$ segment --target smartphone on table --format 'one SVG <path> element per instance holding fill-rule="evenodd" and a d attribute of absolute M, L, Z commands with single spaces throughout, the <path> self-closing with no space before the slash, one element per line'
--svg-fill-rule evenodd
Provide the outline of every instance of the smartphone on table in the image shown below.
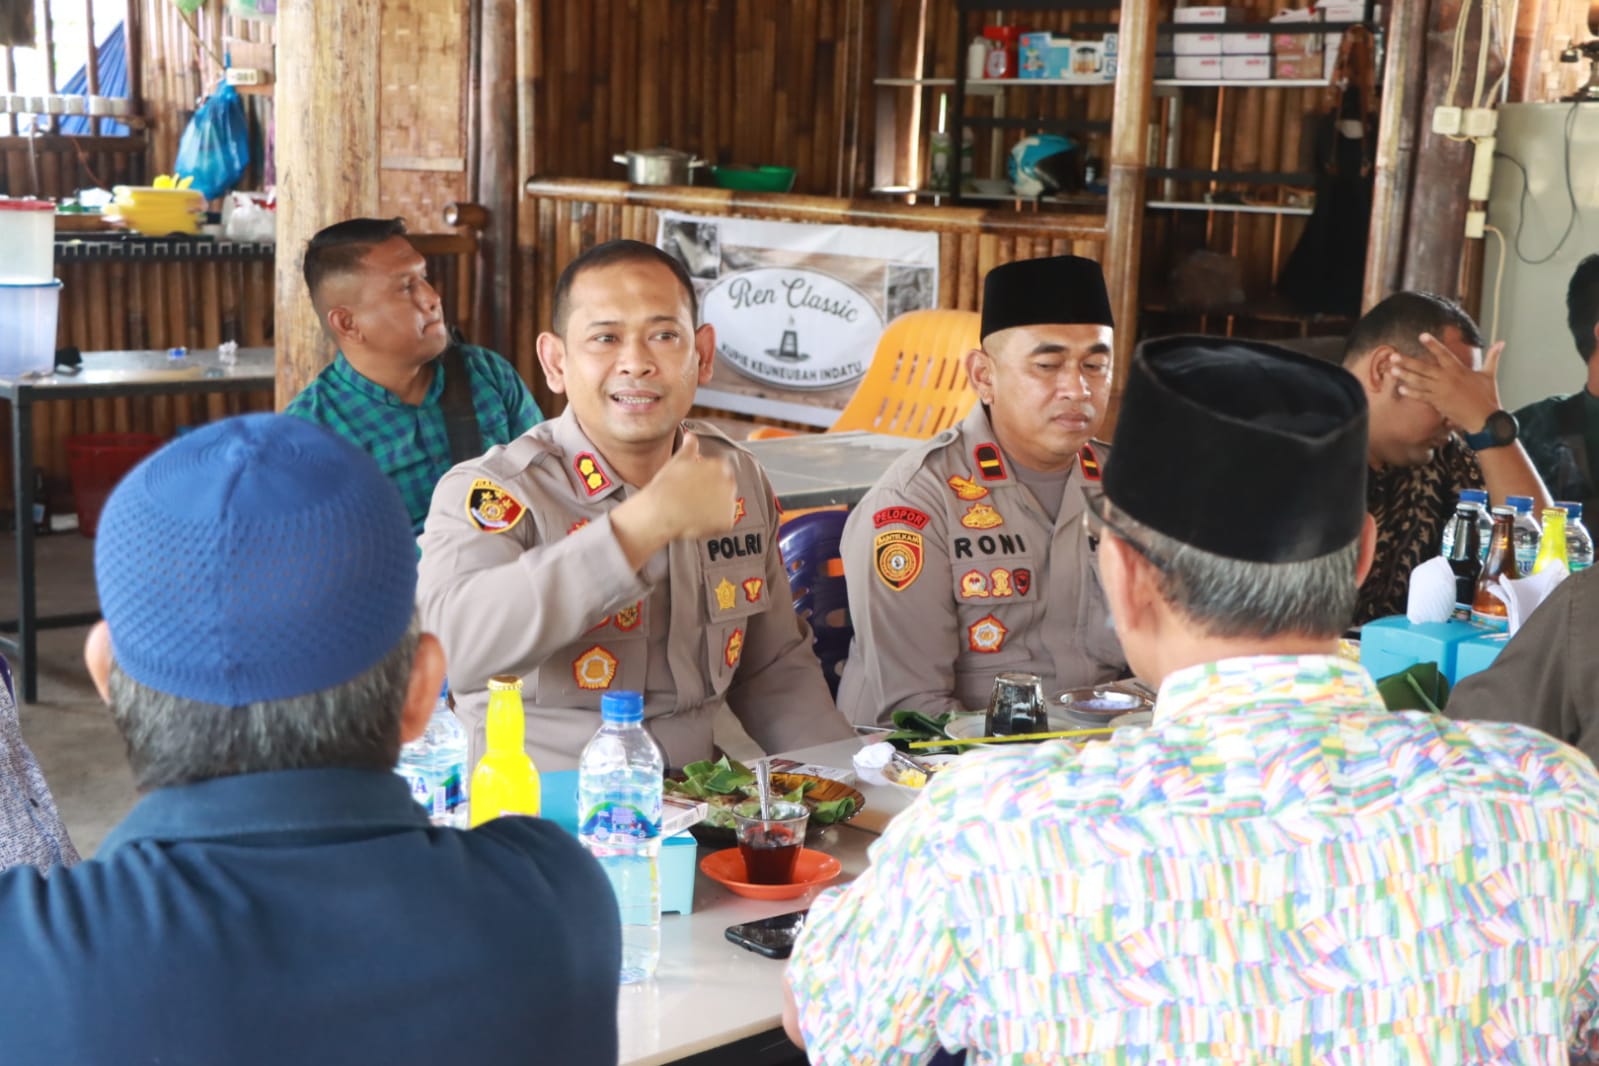
<path fill-rule="evenodd" d="M 747 949 L 773 959 L 788 959 L 799 932 L 803 929 L 808 910 L 802 910 L 728 927 L 725 932 L 727 939 Z"/>

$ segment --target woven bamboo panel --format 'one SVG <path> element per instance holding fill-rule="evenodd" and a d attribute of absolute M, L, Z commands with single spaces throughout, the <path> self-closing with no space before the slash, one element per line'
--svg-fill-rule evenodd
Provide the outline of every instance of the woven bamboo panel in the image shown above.
<path fill-rule="evenodd" d="M 466 178 L 468 116 L 466 112 L 469 79 L 468 4 L 463 0 L 385 0 L 382 10 L 382 43 L 379 56 L 380 104 L 380 215 L 406 215 L 414 228 L 434 227 L 448 203 L 469 199 Z"/>
<path fill-rule="evenodd" d="M 861 101 L 859 55 L 863 0 L 584 0 L 528 0 L 541 24 L 533 75 L 532 168 L 538 174 L 603 178 L 623 176 L 612 154 L 664 144 L 696 153 L 714 163 L 783 165 L 797 169 L 795 192 L 833 195 L 847 191 L 856 164 L 845 134 L 855 130 Z"/>

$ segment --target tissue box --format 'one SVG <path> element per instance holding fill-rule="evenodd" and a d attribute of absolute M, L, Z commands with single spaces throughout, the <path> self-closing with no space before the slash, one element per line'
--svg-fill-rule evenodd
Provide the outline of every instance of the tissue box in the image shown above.
<path fill-rule="evenodd" d="M 690 914 L 693 909 L 694 886 L 697 863 L 697 840 L 686 831 L 663 840 L 658 860 L 658 877 L 663 913 Z M 557 824 L 575 837 L 577 833 L 577 770 L 541 773 L 542 801 L 542 817 Z"/>
<path fill-rule="evenodd" d="M 1419 662 L 1434 662 L 1452 685 L 1458 676 L 1458 651 L 1465 642 L 1488 634 L 1488 630 L 1466 621 L 1452 619 L 1445 622 L 1413 624 L 1403 615 L 1372 620 L 1362 627 L 1360 639 L 1360 663 L 1375 680 L 1401 671 Z"/>
<path fill-rule="evenodd" d="M 1457 645 L 1456 673 L 1452 683 L 1485 669 L 1491 666 L 1510 639 L 1509 634 L 1484 632 L 1473 636 Z"/>

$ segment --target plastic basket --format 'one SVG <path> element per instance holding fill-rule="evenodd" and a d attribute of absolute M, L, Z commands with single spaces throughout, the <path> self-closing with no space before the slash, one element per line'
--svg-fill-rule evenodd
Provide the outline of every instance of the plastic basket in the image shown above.
<path fill-rule="evenodd" d="M 79 531 L 86 537 L 95 536 L 100 513 L 109 495 L 121 478 L 141 460 L 161 447 L 165 440 L 158 435 L 133 433 L 103 433 L 67 437 L 66 446 L 74 497 L 77 505 Z"/>

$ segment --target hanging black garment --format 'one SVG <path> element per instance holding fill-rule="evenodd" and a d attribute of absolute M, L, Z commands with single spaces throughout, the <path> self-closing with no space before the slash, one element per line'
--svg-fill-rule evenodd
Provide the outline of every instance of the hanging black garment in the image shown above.
<path fill-rule="evenodd" d="M 1279 293 L 1299 312 L 1356 315 L 1360 314 L 1373 195 L 1376 124 L 1371 34 L 1363 27 L 1353 27 L 1344 37 L 1333 81 L 1334 100 L 1317 121 L 1315 147 L 1317 181 L 1315 206 L 1303 233 L 1283 269 L 1278 282 Z"/>

